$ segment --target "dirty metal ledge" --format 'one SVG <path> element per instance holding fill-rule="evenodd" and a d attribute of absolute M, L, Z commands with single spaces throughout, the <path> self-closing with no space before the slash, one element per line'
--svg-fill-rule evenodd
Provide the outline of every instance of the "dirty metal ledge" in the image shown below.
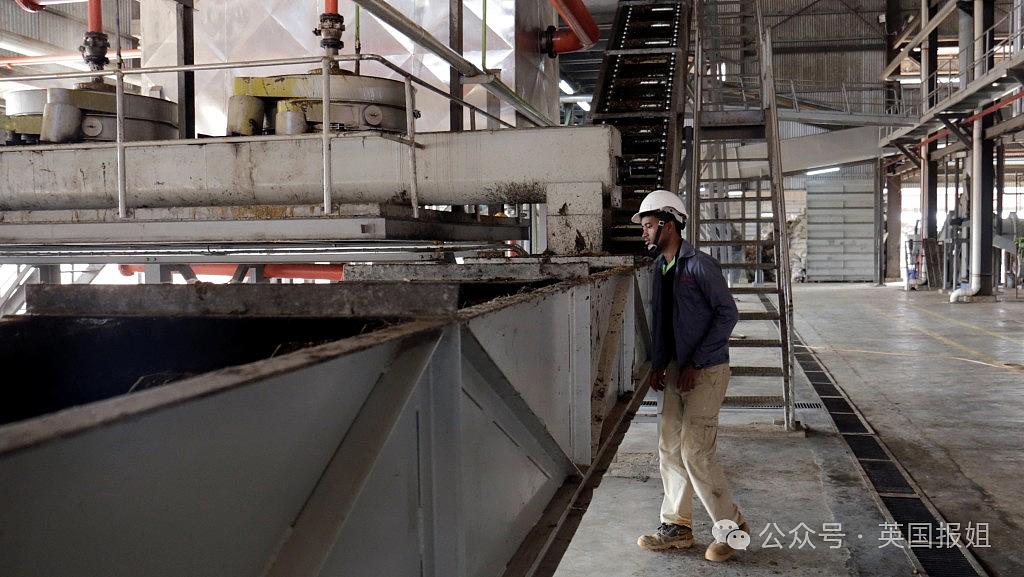
<path fill-rule="evenodd" d="M 29 315 L 98 317 L 118 316 L 233 317 L 242 316 L 305 318 L 362 318 L 381 317 L 390 318 L 455 317 L 459 293 L 458 284 L 429 282 L 346 282 L 341 283 L 288 285 L 268 284 L 149 284 L 132 286 L 39 284 L 27 286 L 26 301 Z"/>

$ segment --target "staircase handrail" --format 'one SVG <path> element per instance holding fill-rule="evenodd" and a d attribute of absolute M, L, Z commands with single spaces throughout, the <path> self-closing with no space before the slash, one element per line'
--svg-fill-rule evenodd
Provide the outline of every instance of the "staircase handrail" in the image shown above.
<path fill-rule="evenodd" d="M 792 279 L 789 252 L 789 242 L 785 208 L 785 196 L 781 160 L 781 149 L 779 139 L 778 110 L 775 91 L 775 82 L 772 65 L 771 31 L 764 26 L 760 4 L 755 2 L 759 35 L 758 54 L 762 79 L 763 101 L 767 144 L 770 148 L 768 156 L 772 160 L 769 164 L 771 172 L 773 214 L 775 243 L 775 256 L 778 267 L 776 282 L 779 289 L 779 309 L 780 335 L 782 342 L 782 361 L 784 377 L 784 421 L 787 430 L 795 430 L 796 426 L 793 384 L 793 318 Z"/>

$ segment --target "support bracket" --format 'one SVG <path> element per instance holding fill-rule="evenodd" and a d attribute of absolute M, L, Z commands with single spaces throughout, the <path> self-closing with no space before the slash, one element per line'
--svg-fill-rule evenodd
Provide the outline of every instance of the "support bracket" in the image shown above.
<path fill-rule="evenodd" d="M 947 115 L 939 115 L 938 118 L 947 129 L 961 142 L 970 148 L 972 145 L 972 138 L 960 127 L 958 123 L 960 119 L 958 118 Z"/>
<path fill-rule="evenodd" d="M 900 143 L 894 143 L 894 146 L 902 152 L 906 156 L 908 160 L 918 168 L 921 168 L 921 161 L 920 157 L 911 150 L 904 144 Z"/>

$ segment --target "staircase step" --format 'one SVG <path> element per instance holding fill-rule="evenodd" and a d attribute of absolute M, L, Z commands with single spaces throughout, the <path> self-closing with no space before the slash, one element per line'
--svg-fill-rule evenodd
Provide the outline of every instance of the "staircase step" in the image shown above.
<path fill-rule="evenodd" d="M 742 239 L 740 240 L 703 240 L 699 241 L 700 246 L 759 246 L 770 246 L 774 245 L 774 240 L 770 239 Z"/>
<path fill-rule="evenodd" d="M 723 197 L 703 197 L 698 199 L 699 202 L 705 203 L 738 202 L 771 202 L 773 197 L 733 197 L 725 196 Z"/>
<path fill-rule="evenodd" d="M 774 347 L 782 347 L 781 339 L 752 339 L 731 337 L 729 340 L 729 346 L 732 347 L 750 347 L 748 348 L 759 347 L 765 348 Z"/>
<path fill-rule="evenodd" d="M 778 320 L 780 315 L 776 312 L 768 312 L 764 311 L 758 312 L 745 312 L 741 311 L 739 314 L 739 320 Z"/>
<path fill-rule="evenodd" d="M 783 370 L 781 367 L 769 366 L 731 366 L 730 368 L 732 377 L 756 376 L 783 377 Z"/>
<path fill-rule="evenodd" d="M 701 126 L 701 139 L 708 141 L 740 141 L 763 140 L 765 137 L 765 129 L 763 125 L 737 125 L 727 126 L 723 125 L 721 126 Z"/>
<path fill-rule="evenodd" d="M 739 218 L 700 218 L 698 224 L 723 224 L 730 223 L 734 224 L 753 223 L 769 223 L 774 221 L 773 217 L 743 217 Z"/>
<path fill-rule="evenodd" d="M 741 263 L 721 263 L 721 267 L 724 269 L 763 270 L 774 270 L 776 267 L 775 263 L 759 263 L 743 262 Z"/>
<path fill-rule="evenodd" d="M 778 290 L 777 285 L 763 284 L 765 285 L 735 285 L 729 289 L 733 295 L 747 294 L 777 294 Z"/>
<path fill-rule="evenodd" d="M 745 177 L 735 176 L 733 177 L 711 178 L 701 178 L 701 183 L 754 183 L 759 181 L 763 183 L 769 183 L 769 176 L 755 176 Z"/>
<path fill-rule="evenodd" d="M 713 127 L 761 126 L 762 130 L 765 123 L 765 119 L 763 110 L 738 110 L 734 111 L 701 111 L 700 124 L 702 129 Z"/>

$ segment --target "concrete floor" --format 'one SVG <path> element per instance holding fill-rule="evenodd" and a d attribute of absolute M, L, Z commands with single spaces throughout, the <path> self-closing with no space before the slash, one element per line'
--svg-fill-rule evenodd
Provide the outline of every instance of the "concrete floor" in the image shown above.
<path fill-rule="evenodd" d="M 970 549 L 991 576 L 1024 577 L 1024 485 L 1020 481 L 1024 460 L 1024 300 L 950 305 L 946 294 L 862 285 L 798 285 L 795 289 L 796 330 L 931 503 L 948 523 L 988 527 L 988 546 Z M 655 553 L 638 549 L 635 538 L 656 528 L 662 492 L 656 464 L 656 425 L 651 418 L 634 423 L 556 573 L 558 577 L 677 575 L 898 576 L 915 574 L 915 567 L 906 552 L 881 538 L 885 517 L 848 448 L 823 409 L 798 409 L 798 418 L 808 426 L 806 435 L 787 433 L 771 423 L 780 411 L 723 409 L 718 451 L 735 497 L 752 526 L 751 547 L 724 565 L 704 561 L 703 550 L 711 542 L 710 521 L 696 504 L 695 549 Z M 733 379 L 729 395 L 780 394 L 755 379 Z M 820 402 L 801 370 L 796 373 L 797 402 Z M 838 549 L 821 537 L 822 523 L 840 523 L 844 536 Z M 805 534 L 815 549 L 794 540 Z M 757 332 L 741 324 L 736 330 Z"/>

